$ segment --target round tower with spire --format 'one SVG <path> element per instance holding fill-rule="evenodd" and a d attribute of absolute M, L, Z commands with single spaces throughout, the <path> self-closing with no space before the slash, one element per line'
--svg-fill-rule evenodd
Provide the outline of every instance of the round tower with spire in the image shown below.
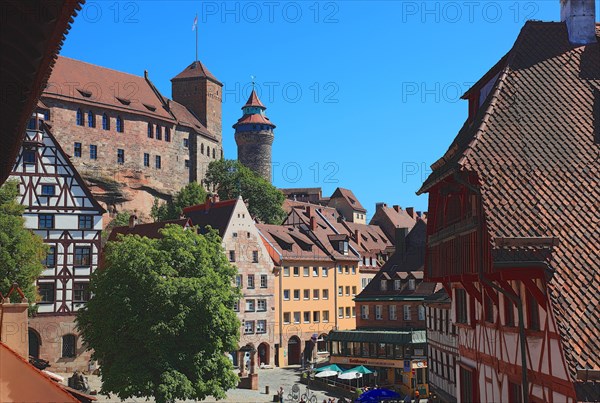
<path fill-rule="evenodd" d="M 238 160 L 244 165 L 268 181 L 272 182 L 272 145 L 274 138 L 274 130 L 276 126 L 266 117 L 265 112 L 266 108 L 261 102 L 257 95 L 255 90 L 253 89 L 247 102 L 242 108 L 243 116 L 232 126 L 235 130 L 235 138 L 238 150 Z"/>

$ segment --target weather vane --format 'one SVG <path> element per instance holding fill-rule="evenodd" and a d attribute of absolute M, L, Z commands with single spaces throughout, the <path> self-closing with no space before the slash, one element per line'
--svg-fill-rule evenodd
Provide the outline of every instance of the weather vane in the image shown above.
<path fill-rule="evenodd" d="M 252 75 L 250 75 L 252 82 L 252 87 L 254 91 L 255 86 L 255 82 L 256 76 Z"/>

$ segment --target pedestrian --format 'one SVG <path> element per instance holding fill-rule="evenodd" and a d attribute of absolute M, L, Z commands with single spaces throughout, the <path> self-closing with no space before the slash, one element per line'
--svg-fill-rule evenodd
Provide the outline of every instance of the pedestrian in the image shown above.
<path fill-rule="evenodd" d="M 415 403 L 419 403 L 420 401 L 420 395 L 419 391 L 415 391 Z"/>
<path fill-rule="evenodd" d="M 279 401 L 281 403 L 283 403 L 283 399 L 284 393 L 283 387 L 280 386 L 278 393 Z"/>

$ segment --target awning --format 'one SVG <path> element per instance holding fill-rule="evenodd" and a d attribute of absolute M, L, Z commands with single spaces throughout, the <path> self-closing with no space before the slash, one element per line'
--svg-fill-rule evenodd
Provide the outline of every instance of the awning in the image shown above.
<path fill-rule="evenodd" d="M 326 339 L 329 341 L 362 342 L 376 343 L 397 344 L 417 344 L 426 343 L 426 334 L 425 330 L 420 330 L 418 331 L 331 331 Z"/>

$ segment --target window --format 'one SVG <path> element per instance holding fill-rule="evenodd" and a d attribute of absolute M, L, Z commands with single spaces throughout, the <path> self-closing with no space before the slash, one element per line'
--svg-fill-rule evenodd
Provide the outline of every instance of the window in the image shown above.
<path fill-rule="evenodd" d="M 375 308 L 375 316 L 376 320 L 381 320 L 383 319 L 382 310 L 382 305 L 376 305 Z"/>
<path fill-rule="evenodd" d="M 55 288 L 54 283 L 39 283 L 38 286 L 38 294 L 39 292 L 41 298 L 39 302 L 42 303 L 50 303 L 54 302 L 55 298 Z"/>
<path fill-rule="evenodd" d="M 82 147 L 81 143 L 77 142 L 75 142 L 74 145 L 74 157 L 79 158 L 81 157 L 82 153 Z"/>
<path fill-rule="evenodd" d="M 253 251 L 252 253 L 253 259 L 253 263 L 258 263 L 259 261 L 259 252 L 257 251 Z"/>
<path fill-rule="evenodd" d="M 254 312 L 255 310 L 255 300 L 251 299 L 247 299 L 245 303 L 246 303 L 246 309 L 245 307 L 246 312 Z"/>
<path fill-rule="evenodd" d="M 344 316 L 344 309 L 343 307 L 339 307 L 338 310 L 338 318 L 343 318 Z"/>
<path fill-rule="evenodd" d="M 397 305 L 390 305 L 388 306 L 389 314 L 389 320 L 395 320 L 397 319 L 396 306 Z"/>
<path fill-rule="evenodd" d="M 322 270 L 322 277 L 328 277 L 328 269 L 325 267 L 323 267 Z"/>
<path fill-rule="evenodd" d="M 349 266 L 346 265 L 345 268 L 345 274 L 349 274 Z"/>
<path fill-rule="evenodd" d="M 148 123 L 147 130 L 147 134 L 148 138 L 153 138 L 153 125 L 150 123 Z"/>
<path fill-rule="evenodd" d="M 165 137 L 164 135 L 165 142 L 170 142 L 171 140 L 170 129 L 169 127 L 165 127 Z"/>
<path fill-rule="evenodd" d="M 93 216 L 91 215 L 79 215 L 78 218 L 78 229 L 92 229 L 93 227 Z"/>
<path fill-rule="evenodd" d="M 353 266 L 351 266 L 351 272 L 352 274 L 356 274 L 356 268 L 353 264 Z"/>
<path fill-rule="evenodd" d="M 341 265 L 338 265 L 337 270 L 338 274 L 343 274 L 343 270 Z"/>
<path fill-rule="evenodd" d="M 105 112 L 102 117 L 102 126 L 103 130 L 110 130 L 110 121 Z"/>
<path fill-rule="evenodd" d="M 361 281 L 361 286 L 363 290 L 368 284 L 370 280 L 367 278 L 362 278 Z"/>
<path fill-rule="evenodd" d="M 50 214 L 40 214 L 38 217 L 39 222 L 38 223 L 38 228 L 41 229 L 50 229 L 54 228 L 54 215 Z"/>
<path fill-rule="evenodd" d="M 189 140 L 188 138 L 184 138 L 183 141 L 183 146 L 186 148 L 190 147 L 189 146 Z"/>
<path fill-rule="evenodd" d="M 76 124 L 79 126 L 84 126 L 84 119 L 83 114 L 81 110 L 82 109 L 78 109 L 76 113 Z"/>
<path fill-rule="evenodd" d="M 403 308 L 404 320 L 406 321 L 410 321 L 411 319 L 411 307 L 408 305 L 404 305 Z"/>
<path fill-rule="evenodd" d="M 234 312 L 239 312 L 239 301 L 235 301 L 234 304 L 233 308 Z"/>
<path fill-rule="evenodd" d="M 419 305 L 418 308 L 418 320 L 423 321 L 426 319 L 426 313 L 425 308 L 423 305 Z"/>
<path fill-rule="evenodd" d="M 44 259 L 42 263 L 45 267 L 49 268 L 56 267 L 56 246 L 50 246 L 47 254 L 45 259 Z"/>
<path fill-rule="evenodd" d="M 266 275 L 261 275 L 260 278 L 260 287 L 263 288 L 267 288 L 268 284 L 268 276 Z"/>
<path fill-rule="evenodd" d="M 383 291 L 387 291 L 387 279 L 386 281 L 385 279 L 380 281 L 380 290 Z"/>
<path fill-rule="evenodd" d="M 253 321 L 245 321 L 244 324 L 244 334 L 250 334 L 254 333 L 254 326 L 255 322 Z"/>
<path fill-rule="evenodd" d="M 91 247 L 87 246 L 76 246 L 74 252 L 74 266 L 91 266 Z"/>
<path fill-rule="evenodd" d="M 351 316 L 351 309 L 350 307 L 346 307 L 345 310 L 345 314 L 346 318 L 350 318 Z"/>
<path fill-rule="evenodd" d="M 284 267 L 283 270 L 283 275 L 284 277 L 288 277 L 290 276 L 290 272 L 289 267 Z"/>
<path fill-rule="evenodd" d="M 356 295 L 357 291 L 357 287 L 356 286 L 352 286 L 352 294 L 353 296 Z"/>
<path fill-rule="evenodd" d="M 328 322 L 329 320 L 329 311 L 323 311 L 322 314 L 323 322 Z"/>
<path fill-rule="evenodd" d="M 96 160 L 97 158 L 97 146 L 95 145 L 90 145 L 89 151 L 89 155 L 91 160 Z"/>
<path fill-rule="evenodd" d="M 64 335 L 62 338 L 62 358 L 72 358 L 76 357 L 76 336 L 72 334 L 67 334 L 69 335 Z"/>
<path fill-rule="evenodd" d="M 466 324 L 467 322 L 467 300 L 466 293 L 464 289 L 460 289 L 456 288 L 455 291 L 455 300 L 456 318 L 456 322 Z"/>
<path fill-rule="evenodd" d="M 504 299 L 505 321 L 505 326 L 509 326 L 514 327 L 515 325 L 514 305 L 511 300 L 507 297 L 505 295 Z"/>
<path fill-rule="evenodd" d="M 295 289 L 294 292 L 294 300 L 300 300 L 300 291 L 299 289 Z"/>
<path fill-rule="evenodd" d="M 508 386 L 508 402 L 511 403 L 521 403 L 522 401 L 522 385 L 520 384 L 513 383 L 509 381 Z"/>
<path fill-rule="evenodd" d="M 157 169 L 161 169 L 161 156 L 157 155 L 156 157 L 155 155 L 155 168 Z"/>
<path fill-rule="evenodd" d="M 284 324 L 289 324 L 290 322 L 290 313 L 288 312 L 284 312 L 283 315 L 283 320 Z"/>
<path fill-rule="evenodd" d="M 95 127 L 95 116 L 92 111 L 88 111 L 87 116 L 87 123 L 88 127 L 93 128 Z"/>
<path fill-rule="evenodd" d="M 539 307 L 535 298 L 531 293 L 527 292 L 527 312 L 529 329 L 534 330 L 540 330 Z"/>
<path fill-rule="evenodd" d="M 158 140 L 162 140 L 162 130 L 160 125 L 156 125 L 156 131 L 155 129 L 156 139 Z"/>
<path fill-rule="evenodd" d="M 415 290 L 416 282 L 416 280 L 414 279 L 409 279 L 408 282 L 408 289 L 411 290 Z"/>
<path fill-rule="evenodd" d="M 320 295 L 318 294 L 320 294 L 320 290 L 318 289 L 313 289 L 313 299 L 318 300 Z"/>
<path fill-rule="evenodd" d="M 294 322 L 295 324 L 299 324 L 300 322 L 300 317 L 301 313 L 299 312 L 294 312 L 293 317 L 294 315 Z"/>
<path fill-rule="evenodd" d="M 149 153 L 144 153 L 144 165 L 145 167 L 149 167 L 150 163 L 149 162 L 150 157 Z"/>
<path fill-rule="evenodd" d="M 460 367 L 460 400 L 465 402 L 469 402 L 476 401 L 476 399 L 474 395 L 473 370 L 467 369 L 461 366 Z"/>
<path fill-rule="evenodd" d="M 350 286 L 346 286 L 345 288 L 346 294 L 346 296 L 349 296 L 350 294 Z"/>
<path fill-rule="evenodd" d="M 207 154 L 206 155 L 210 157 L 210 147 L 208 146 L 206 147 L 207 151 Z"/>
<path fill-rule="evenodd" d="M 266 333 L 266 320 L 258 320 L 257 323 L 256 329 L 256 333 Z"/>
<path fill-rule="evenodd" d="M 310 274 L 310 267 L 304 267 L 303 270 L 303 275 L 304 277 L 308 277 Z"/>
<path fill-rule="evenodd" d="M 54 196 L 55 194 L 55 185 L 42 185 L 41 191 L 41 195 L 44 196 Z"/>
<path fill-rule="evenodd" d="M 343 288 L 342 286 L 338 286 L 338 296 L 343 296 Z"/>
<path fill-rule="evenodd" d="M 299 267 L 294 267 L 293 270 L 293 274 L 295 277 L 299 276 Z"/>
<path fill-rule="evenodd" d="M 290 290 L 288 289 L 284 290 L 283 291 L 283 299 L 285 300 L 289 300 L 290 298 Z"/>
<path fill-rule="evenodd" d="M 120 164 L 124 164 L 125 160 L 125 156 L 124 151 L 123 149 L 118 149 L 117 152 L 117 163 Z"/>
<path fill-rule="evenodd" d="M 122 118 L 119 116 L 117 116 L 116 121 L 116 131 L 121 133 L 124 132 L 124 124 Z"/>
<path fill-rule="evenodd" d="M 303 299 L 305 300 L 309 300 L 310 298 L 310 290 L 308 289 L 304 289 L 303 294 Z"/>
<path fill-rule="evenodd" d="M 35 164 L 36 162 L 36 152 L 34 151 L 25 151 L 23 155 L 23 163 L 26 165 L 31 164 Z M 77 144 L 79 143 L 74 143 Z"/>
<path fill-rule="evenodd" d="M 484 292 L 485 316 L 485 321 L 489 323 L 493 323 L 494 321 L 494 309 L 492 300 L 487 293 Z"/>
<path fill-rule="evenodd" d="M 215 153 L 216 149 L 214 148 L 213 147 L 212 154 L 212 158 L 215 159 L 216 159 L 216 151 Z"/>
<path fill-rule="evenodd" d="M 311 313 L 310 311 L 307 311 L 303 312 L 303 322 L 306 323 L 310 323 L 311 317 Z"/>
<path fill-rule="evenodd" d="M 231 262 L 235 262 L 235 252 L 234 250 L 230 250 L 229 253 L 229 261 Z"/>
<path fill-rule="evenodd" d="M 238 275 L 240 274 L 236 275 L 235 281 L 236 287 L 241 288 L 242 288 L 243 284 L 243 279 L 242 275 Z"/>
<path fill-rule="evenodd" d="M 395 280 L 394 281 L 394 290 L 400 290 L 401 286 L 401 280 L 397 279 Z"/>
<path fill-rule="evenodd" d="M 313 267 L 312 270 L 312 276 L 314 277 L 318 277 L 319 275 L 319 268 L 317 267 Z"/>
<path fill-rule="evenodd" d="M 185 161 L 184 159 L 184 167 L 187 169 L 191 168 L 190 167 L 190 162 L 187 158 Z"/>
<path fill-rule="evenodd" d="M 328 289 L 323 289 L 322 292 L 322 298 L 326 300 L 329 298 L 329 294 Z"/>
<path fill-rule="evenodd" d="M 266 299 L 261 299 L 257 300 L 257 310 L 260 311 L 266 311 L 267 309 L 267 303 Z"/>
<path fill-rule="evenodd" d="M 356 311 L 355 306 L 352 306 L 351 312 L 353 313 L 351 314 L 353 318 L 356 317 Z"/>
<path fill-rule="evenodd" d="M 73 298 L 74 302 L 85 302 L 89 301 L 90 298 L 89 283 L 76 283 L 78 282 L 74 283 L 73 294 Z"/>
<path fill-rule="evenodd" d="M 313 323 L 319 323 L 320 321 L 320 311 L 313 311 Z"/>
<path fill-rule="evenodd" d="M 253 274 L 249 274 L 247 277 L 248 283 L 247 288 L 250 289 L 254 289 L 255 287 L 254 279 L 255 281 L 255 279 Z"/>
<path fill-rule="evenodd" d="M 361 305 L 361 318 L 364 319 L 369 319 L 369 306 L 367 305 Z"/>

